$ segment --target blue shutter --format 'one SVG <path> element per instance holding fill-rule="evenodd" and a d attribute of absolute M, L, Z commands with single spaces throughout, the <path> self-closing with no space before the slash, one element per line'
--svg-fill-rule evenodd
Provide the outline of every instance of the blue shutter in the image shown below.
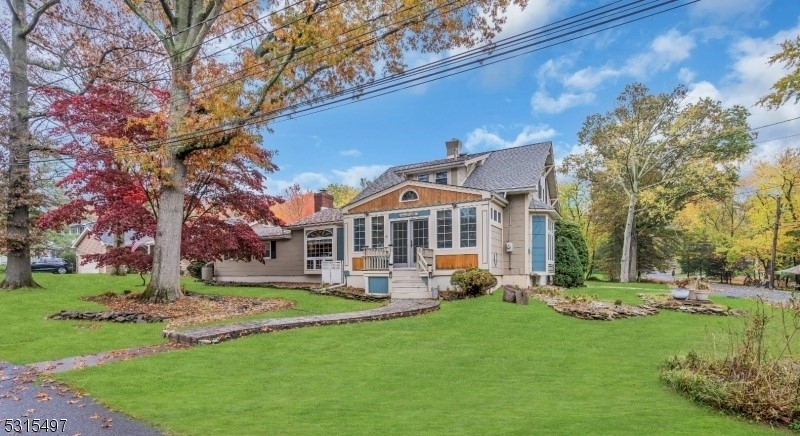
<path fill-rule="evenodd" d="M 344 247 L 345 241 L 344 232 L 344 228 L 336 228 L 336 260 L 343 261 L 344 259 Z"/>

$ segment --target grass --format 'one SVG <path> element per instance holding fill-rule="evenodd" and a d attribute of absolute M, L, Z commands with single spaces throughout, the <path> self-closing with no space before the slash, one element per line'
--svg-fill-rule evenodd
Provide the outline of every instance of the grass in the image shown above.
<path fill-rule="evenodd" d="M 535 300 L 525 307 L 501 302 L 502 293 L 476 299 L 443 303 L 441 310 L 424 316 L 381 322 L 309 328 L 258 335 L 214 345 L 197 347 L 61 374 L 57 378 L 85 390 L 108 405 L 174 434 L 593 434 L 770 434 L 776 430 L 700 407 L 667 389 L 658 379 L 657 368 L 669 355 L 712 346 L 709 338 L 741 324 L 741 319 L 693 315 L 664 311 L 655 316 L 606 322 L 580 320 L 559 315 Z M 665 292 L 665 286 L 592 283 L 575 293 L 599 294 L 600 299 L 634 301 L 636 292 Z M 719 303 L 740 306 L 752 305 L 749 301 L 714 298 Z M 214 288 L 222 292 L 247 294 L 256 290 L 247 288 Z M 334 300 L 315 300 L 325 306 Z"/>
<path fill-rule="evenodd" d="M 46 273 L 34 273 L 34 278 L 43 288 L 12 291 L 0 291 L 0 318 L 3 324 L 3 333 L 0 337 L 0 359 L 17 363 L 29 363 L 132 347 L 160 344 L 165 341 L 162 337 L 163 323 L 143 324 L 123 324 L 82 321 L 61 321 L 47 320 L 47 316 L 64 309 L 91 311 L 107 310 L 101 304 L 80 300 L 85 296 L 96 295 L 108 290 L 118 292 L 127 289 L 137 292 L 142 290 L 141 280 L 137 274 L 120 277 L 85 274 L 57 275 Z M 366 303 L 316 295 L 302 290 L 207 286 L 187 278 L 183 282 L 187 289 L 198 292 L 250 296 L 287 298 L 297 302 L 293 309 L 241 318 L 235 320 L 352 311 L 375 307 L 377 303 Z"/>

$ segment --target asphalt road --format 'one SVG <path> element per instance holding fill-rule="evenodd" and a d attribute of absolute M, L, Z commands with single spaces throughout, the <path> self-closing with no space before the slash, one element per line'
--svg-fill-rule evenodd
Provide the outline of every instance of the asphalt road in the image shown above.
<path fill-rule="evenodd" d="M 154 429 L 118 413 L 111 411 L 78 393 L 57 384 L 45 381 L 38 383 L 36 371 L 29 367 L 16 365 L 0 361 L 0 434 L 46 434 L 55 433 L 69 435 L 93 436 L 98 435 L 153 436 L 162 434 Z"/>

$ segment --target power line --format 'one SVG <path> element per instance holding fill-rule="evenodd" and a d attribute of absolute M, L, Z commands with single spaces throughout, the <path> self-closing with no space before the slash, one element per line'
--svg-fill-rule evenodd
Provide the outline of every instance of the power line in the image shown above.
<path fill-rule="evenodd" d="M 673 7 L 609 26 L 593 32 L 567 39 L 566 37 L 582 32 L 588 32 L 598 27 L 658 8 L 676 2 L 675 1 L 649 2 L 649 6 L 630 12 L 631 4 L 615 8 L 619 16 L 608 18 L 598 23 L 590 24 L 537 41 L 536 37 L 548 36 L 548 31 L 529 31 L 517 36 L 471 50 L 462 54 L 446 58 L 406 72 L 323 96 L 283 108 L 279 111 L 270 111 L 249 118 L 239 125 L 233 126 L 220 126 L 165 140 L 154 141 L 153 146 L 164 145 L 187 140 L 200 135 L 213 134 L 260 124 L 282 117 L 289 118 L 303 112 L 318 111 L 323 107 L 339 104 L 351 98 L 342 95 L 358 95 L 363 101 L 365 95 L 378 94 L 370 98 L 407 88 L 421 81 L 425 83 L 521 55 L 569 41 L 594 33 L 616 27 L 688 5 L 697 1 L 686 2 Z M 602 20 L 602 13 L 585 18 L 573 20 L 555 28 L 573 28 L 582 24 Z M 552 43 L 542 48 L 530 48 L 548 42 Z M 278 112 L 290 112 L 279 117 Z M 449 65 L 460 60 L 461 64 Z M 499 57 L 501 59 L 490 62 L 486 62 Z M 553 24 L 533 30 L 544 29 Z M 579 17 L 589 12 L 585 12 L 574 17 Z M 310 106 L 304 109 L 297 109 L 302 106 Z M 531 49 L 522 53 L 518 52 L 526 49 Z M 448 66 L 436 70 L 438 66 Z"/>

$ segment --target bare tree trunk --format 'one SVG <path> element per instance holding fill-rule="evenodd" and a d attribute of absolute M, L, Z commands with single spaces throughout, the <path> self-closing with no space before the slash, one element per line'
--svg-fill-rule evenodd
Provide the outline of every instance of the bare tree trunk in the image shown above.
<path fill-rule="evenodd" d="M 12 18 L 12 27 L 10 37 L 10 55 L 8 60 L 10 71 L 9 128 L 8 148 L 9 152 L 9 165 L 7 177 L 6 220 L 6 240 L 8 255 L 6 276 L 0 287 L 7 289 L 15 289 L 23 287 L 38 287 L 32 276 L 30 261 L 30 231 L 29 202 L 28 197 L 32 191 L 30 180 L 30 142 L 29 113 L 30 105 L 28 95 L 29 82 L 27 74 L 28 62 L 26 24 L 18 17 L 27 17 L 25 0 L 13 0 L 11 4 L 14 10 L 11 14 Z"/>
<path fill-rule="evenodd" d="M 635 224 L 633 230 L 631 234 L 631 240 L 630 257 L 629 266 L 630 264 L 629 274 L 636 277 L 636 281 L 638 282 L 640 278 L 638 268 L 638 235 L 636 231 Z"/>
<path fill-rule="evenodd" d="M 629 200 L 628 209 L 624 234 L 623 245 L 620 264 L 621 265 L 619 282 L 626 283 L 630 281 L 631 265 L 631 250 L 635 219 L 635 209 L 637 201 L 637 196 L 635 192 L 631 192 L 629 195 Z"/>

